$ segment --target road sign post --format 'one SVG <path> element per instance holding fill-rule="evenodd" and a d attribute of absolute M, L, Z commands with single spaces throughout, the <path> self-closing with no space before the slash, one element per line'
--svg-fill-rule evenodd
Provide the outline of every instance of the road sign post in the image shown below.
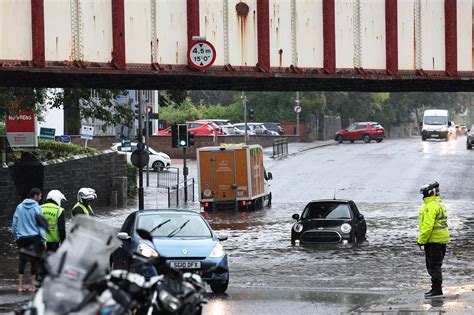
<path fill-rule="evenodd" d="M 199 40 L 194 42 L 189 49 L 187 54 L 188 60 L 188 64 L 192 67 L 198 70 L 204 70 L 212 66 L 216 58 L 216 51 L 213 45 L 209 42 L 205 40 Z"/>
<path fill-rule="evenodd" d="M 300 141 L 300 125 L 299 118 L 301 111 L 300 101 L 299 96 L 299 92 L 296 92 L 296 97 L 294 111 L 296 114 L 296 134 L 298 138 L 298 141 Z"/>

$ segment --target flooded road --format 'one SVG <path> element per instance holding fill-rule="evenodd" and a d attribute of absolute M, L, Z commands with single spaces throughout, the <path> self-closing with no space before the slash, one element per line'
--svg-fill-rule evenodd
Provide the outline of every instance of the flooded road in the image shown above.
<path fill-rule="evenodd" d="M 301 314 L 316 310 L 320 313 L 373 312 L 389 311 L 393 309 L 415 311 L 443 311 L 457 313 L 468 313 L 474 303 L 471 297 L 474 286 L 474 192 L 474 153 L 465 149 L 465 138 L 460 136 L 457 141 L 443 142 L 431 141 L 423 142 L 418 138 L 385 141 L 381 143 L 340 144 L 311 150 L 277 161 L 266 158 L 267 170 L 273 173 L 272 191 L 273 199 L 271 208 L 255 212 L 215 212 L 203 213 L 217 233 L 230 236 L 223 244 L 229 257 L 230 283 L 227 297 L 211 298 L 204 311 L 208 314 L 230 314 L 290 312 Z M 291 229 L 294 223 L 292 214 L 301 212 L 308 201 L 315 199 L 332 199 L 335 193 L 337 198 L 354 200 L 367 222 L 367 241 L 356 245 L 293 247 L 290 242 Z M 441 305 L 426 301 L 422 298 L 430 283 L 424 264 L 424 254 L 416 244 L 418 229 L 418 212 L 422 202 L 418 187 L 435 180 L 440 182 L 441 196 L 447 206 L 451 239 L 443 267 L 446 299 Z M 17 260 L 15 247 L 9 232 L 11 218 L 5 216 L 1 218 L 0 235 L 4 241 L 0 246 L 0 310 L 7 310 L 28 297 L 18 297 L 15 292 Z M 127 209 L 99 211 L 99 217 L 119 228 L 125 218 L 136 206 L 136 201 L 132 201 Z M 150 186 L 146 191 L 145 202 L 146 208 L 166 207 L 166 193 Z M 196 177 L 196 164 L 189 162 L 190 176 Z M 154 186 L 156 174 L 151 172 L 150 185 Z M 199 206 L 196 201 L 186 206 L 197 210 Z"/>

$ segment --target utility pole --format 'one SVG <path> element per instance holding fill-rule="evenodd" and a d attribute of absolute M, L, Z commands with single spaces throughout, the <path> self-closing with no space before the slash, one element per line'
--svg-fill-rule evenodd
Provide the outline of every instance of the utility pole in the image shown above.
<path fill-rule="evenodd" d="M 145 118 L 146 125 L 145 128 L 145 137 L 146 149 L 148 153 L 149 143 L 149 111 L 150 102 L 149 97 L 151 96 L 150 93 L 147 93 L 146 103 Z M 146 186 L 149 187 L 149 163 L 147 163 L 146 170 Z"/>
<path fill-rule="evenodd" d="M 144 145 L 143 146 L 142 127 L 142 98 L 141 91 L 142 93 L 141 89 L 138 93 L 138 129 L 137 148 L 138 150 L 143 149 Z M 139 175 L 139 185 L 138 189 L 139 199 L 139 210 L 143 210 L 144 208 L 144 199 L 143 178 L 143 171 L 142 167 L 138 167 Z"/>
<path fill-rule="evenodd" d="M 296 115 L 296 133 L 298 141 L 299 143 L 300 135 L 300 123 L 299 118 L 300 114 L 298 110 L 295 109 Z M 300 106 L 299 91 L 296 92 L 295 108 Z"/>
<path fill-rule="evenodd" d="M 248 135 L 247 128 L 247 113 L 248 109 L 247 108 L 247 99 L 245 95 L 245 92 L 242 92 L 242 96 L 241 96 L 243 104 L 244 110 L 244 120 L 245 124 L 244 129 L 245 127 L 244 139 L 244 143 L 247 144 Z"/>

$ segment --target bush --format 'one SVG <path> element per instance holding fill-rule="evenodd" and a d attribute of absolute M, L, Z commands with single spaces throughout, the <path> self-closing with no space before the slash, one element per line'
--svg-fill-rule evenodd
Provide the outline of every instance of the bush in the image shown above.
<path fill-rule="evenodd" d="M 98 151 L 93 148 L 86 148 L 80 147 L 74 144 L 68 144 L 60 142 L 47 140 L 39 140 L 38 148 L 28 148 L 14 149 L 15 158 L 18 160 L 23 152 L 27 152 L 31 154 L 41 161 L 45 161 L 55 159 L 64 159 L 75 155 L 84 154 L 94 154 Z"/>
<path fill-rule="evenodd" d="M 127 162 L 127 195 L 130 199 L 136 196 L 138 190 L 137 185 L 138 169 L 131 164 Z"/>
<path fill-rule="evenodd" d="M 5 125 L 0 123 L 0 136 L 2 136 L 6 135 L 6 127 Z"/>

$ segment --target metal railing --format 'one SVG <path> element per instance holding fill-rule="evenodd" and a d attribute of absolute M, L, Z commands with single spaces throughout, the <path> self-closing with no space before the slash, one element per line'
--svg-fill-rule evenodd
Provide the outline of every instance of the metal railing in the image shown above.
<path fill-rule="evenodd" d="M 195 187 L 195 182 L 194 177 L 185 181 L 180 182 L 175 186 L 167 188 L 168 192 L 168 207 L 179 207 L 180 204 L 185 204 L 189 201 L 194 202 L 195 190 L 194 185 Z"/>
<path fill-rule="evenodd" d="M 284 156 L 288 155 L 288 144 L 289 142 L 287 137 L 283 137 L 285 138 L 275 139 L 273 141 L 273 153 L 272 158 L 281 157 L 279 156 Z"/>
<path fill-rule="evenodd" d="M 179 182 L 180 171 L 179 168 L 173 167 L 168 167 L 170 168 L 166 168 L 158 169 L 157 174 L 157 187 L 160 188 L 165 188 L 174 187 L 178 186 Z"/>

